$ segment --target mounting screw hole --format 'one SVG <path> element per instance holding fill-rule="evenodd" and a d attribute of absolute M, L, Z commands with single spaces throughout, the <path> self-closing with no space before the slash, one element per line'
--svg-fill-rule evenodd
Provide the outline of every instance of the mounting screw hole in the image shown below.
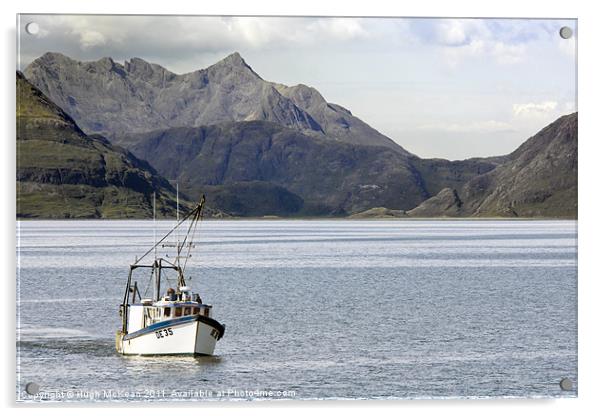
<path fill-rule="evenodd" d="M 30 395 L 35 395 L 39 393 L 40 389 L 39 385 L 38 384 L 34 382 L 31 382 L 26 384 L 25 389 L 26 393 L 27 393 Z"/>
<path fill-rule="evenodd" d="M 38 24 L 34 22 L 31 22 L 27 24 L 25 28 L 26 32 L 31 35 L 35 35 L 39 33 L 39 26 Z"/>
<path fill-rule="evenodd" d="M 563 378 L 560 382 L 560 388 L 564 391 L 569 391 L 573 389 L 573 384 L 571 380 L 567 378 Z"/>
<path fill-rule="evenodd" d="M 565 26 L 560 29 L 559 33 L 562 39 L 567 39 L 571 38 L 573 34 L 573 30 L 569 27 L 567 26 Z"/>

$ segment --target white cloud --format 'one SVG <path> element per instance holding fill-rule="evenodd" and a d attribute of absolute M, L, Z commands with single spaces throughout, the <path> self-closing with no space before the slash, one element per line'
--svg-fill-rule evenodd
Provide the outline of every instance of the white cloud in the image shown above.
<path fill-rule="evenodd" d="M 474 39 L 467 44 L 456 47 L 445 47 L 444 52 L 447 62 L 450 66 L 454 67 L 466 59 L 471 58 L 478 58 L 493 59 L 497 64 L 508 65 L 519 63 L 525 59 L 527 50 L 526 46 L 521 44 L 514 45 L 496 41 Z"/>
<path fill-rule="evenodd" d="M 319 19 L 315 21 L 315 23 L 308 25 L 309 31 L 313 32 L 314 36 L 319 37 L 327 34 L 336 39 L 346 41 L 369 36 L 367 30 L 364 28 L 360 19 L 352 18 L 333 18 L 331 19 Z"/>
<path fill-rule="evenodd" d="M 433 22 L 433 35 L 429 37 L 428 30 L 423 38 L 423 42 L 433 42 L 441 48 L 448 64 L 456 66 L 465 60 L 479 58 L 492 59 L 499 64 L 508 65 L 523 62 L 528 58 L 529 47 L 535 47 L 537 40 L 549 38 L 551 29 L 547 23 L 543 24 L 537 21 L 516 21 L 512 20 L 504 21 L 498 21 L 483 19 L 438 19 Z M 562 45 L 565 50 L 571 52 L 570 42 Z"/>
<path fill-rule="evenodd" d="M 546 117 L 546 118 L 551 114 L 555 114 L 558 106 L 558 102 L 554 101 L 546 101 L 539 103 L 533 103 L 513 104 L 513 112 L 515 116 L 520 117 L 530 118 L 537 117 L 535 118 Z"/>
<path fill-rule="evenodd" d="M 531 102 L 518 104 L 514 104 L 512 108 L 513 112 L 512 124 L 533 134 L 545 126 L 562 116 L 572 113 L 576 111 L 575 104 L 573 101 L 560 101 L 548 100 L 540 102 Z"/>
<path fill-rule="evenodd" d="M 520 44 L 513 45 L 498 41 L 494 41 L 486 39 L 474 39 L 465 45 L 454 47 L 445 47 L 444 52 L 448 62 L 452 66 L 456 66 L 462 61 L 468 58 L 479 58 L 492 59 L 497 63 L 504 65 L 517 64 L 525 59 L 527 50 L 526 45 Z"/>
<path fill-rule="evenodd" d="M 441 19 L 436 22 L 435 27 L 435 38 L 438 43 L 447 46 L 455 47 L 468 44 L 476 38 L 489 37 L 489 32 L 486 26 L 480 20 L 466 19 Z"/>
<path fill-rule="evenodd" d="M 175 51 L 186 51 L 190 53 L 224 51 L 231 52 L 237 48 L 292 47 L 296 45 L 317 46 L 334 42 L 344 42 L 367 37 L 370 32 L 364 27 L 366 22 L 358 18 L 336 18 L 230 17 L 174 16 L 169 18 L 149 16 L 92 16 L 68 15 L 66 16 L 40 16 L 35 19 L 46 25 L 57 41 L 68 42 L 78 39 L 80 48 L 87 50 L 108 45 L 132 49 L 154 49 L 158 55 Z M 122 44 L 127 38 L 127 45 Z"/>
<path fill-rule="evenodd" d="M 157 16 L 86 16 L 80 15 L 58 16 L 36 16 L 36 19 L 48 33 L 46 45 L 57 45 L 46 50 L 53 50 L 65 45 L 64 54 L 73 55 L 73 49 L 84 52 L 82 58 L 96 59 L 109 55 L 120 60 L 135 56 L 150 59 L 182 62 L 186 60 L 206 63 L 219 56 L 224 56 L 236 50 L 287 49 L 301 47 L 316 50 L 331 47 L 352 49 L 364 43 L 370 52 L 376 48 L 400 52 L 430 48 L 443 54 L 448 64 L 454 66 L 466 60 L 483 59 L 506 65 L 524 61 L 528 54 L 527 44 L 544 32 L 549 36 L 552 30 L 537 21 L 528 21 L 473 19 L 398 19 L 283 17 L 227 17 L 175 16 L 168 18 Z M 562 42 L 559 47 L 570 54 L 575 40 Z M 40 46 L 40 54 L 46 51 Z"/>
<path fill-rule="evenodd" d="M 103 45 L 106 43 L 106 39 L 102 33 L 95 31 L 83 31 L 79 34 L 80 42 L 82 49 L 88 49 L 94 47 Z"/>

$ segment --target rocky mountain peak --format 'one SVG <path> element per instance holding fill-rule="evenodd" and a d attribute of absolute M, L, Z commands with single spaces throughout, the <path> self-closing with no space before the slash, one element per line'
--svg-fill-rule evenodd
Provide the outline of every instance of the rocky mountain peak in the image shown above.
<path fill-rule="evenodd" d="M 70 62 L 75 62 L 71 58 L 61 53 L 57 52 L 47 52 L 39 58 L 34 61 L 34 62 L 39 61 L 43 62 L 47 64 L 51 63 Z"/>
<path fill-rule="evenodd" d="M 263 80 L 246 62 L 238 52 L 234 52 L 216 63 L 207 68 L 207 71 L 221 77 L 227 76 L 229 74 L 235 74 L 239 76 L 251 76 L 251 79 Z"/>
<path fill-rule="evenodd" d="M 235 51 L 223 59 L 221 62 L 231 65 L 247 65 L 243 58 L 242 57 L 239 53 Z"/>
<path fill-rule="evenodd" d="M 29 65 L 24 71 L 24 75 L 28 78 L 30 78 L 26 72 L 35 73 L 48 73 L 54 80 L 60 76 L 59 72 L 64 68 L 70 68 L 77 64 L 78 62 L 58 52 L 48 52 L 33 61 Z"/>

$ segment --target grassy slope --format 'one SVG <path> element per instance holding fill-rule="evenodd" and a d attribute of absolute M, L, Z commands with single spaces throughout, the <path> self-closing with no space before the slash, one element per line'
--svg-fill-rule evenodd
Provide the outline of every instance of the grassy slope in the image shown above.
<path fill-rule="evenodd" d="M 159 176 L 145 163 L 119 147 L 115 147 L 102 138 L 86 136 L 77 126 L 70 117 L 21 76 L 17 75 L 17 216 L 25 218 L 140 218 L 152 216 L 152 192 L 157 189 L 157 211 L 159 216 L 173 216 L 175 205 L 173 188 L 167 181 Z"/>

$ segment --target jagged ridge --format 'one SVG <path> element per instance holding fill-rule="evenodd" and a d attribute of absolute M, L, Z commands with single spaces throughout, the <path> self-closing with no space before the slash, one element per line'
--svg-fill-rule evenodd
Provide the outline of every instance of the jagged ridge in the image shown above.
<path fill-rule="evenodd" d="M 31 63 L 25 70 L 26 77 L 72 116 L 86 132 L 102 134 L 112 139 L 119 135 L 175 127 L 190 127 L 240 121 L 269 121 L 307 133 L 349 143 L 382 146 L 404 153 L 408 153 L 395 143 L 355 117 L 347 110 L 339 106 L 327 103 L 319 93 L 308 95 L 308 91 L 315 91 L 303 85 L 288 87 L 263 80 L 242 58 L 237 52 L 209 67 L 179 76 L 158 65 L 149 63 L 139 58 L 133 58 L 121 65 L 106 57 L 94 62 L 80 62 L 58 53 L 47 53 Z"/>

